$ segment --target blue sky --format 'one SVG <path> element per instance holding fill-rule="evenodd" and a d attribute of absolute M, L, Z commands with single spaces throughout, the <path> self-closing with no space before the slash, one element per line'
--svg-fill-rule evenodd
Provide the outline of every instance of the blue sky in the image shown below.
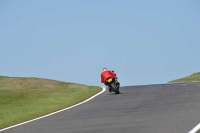
<path fill-rule="evenodd" d="M 31 77 L 36 77 L 45 78 L 91 85 L 104 86 L 100 81 L 100 74 L 103 67 L 114 70 L 117 74 L 122 86 L 166 83 L 171 80 L 183 77 L 191 74 L 200 71 L 200 64 L 199 60 L 200 54 L 200 1 L 196 0 L 170 0 L 166 1 L 154 0 L 96 0 L 38 0 L 0 0 L 0 75 L 8 76 Z"/>

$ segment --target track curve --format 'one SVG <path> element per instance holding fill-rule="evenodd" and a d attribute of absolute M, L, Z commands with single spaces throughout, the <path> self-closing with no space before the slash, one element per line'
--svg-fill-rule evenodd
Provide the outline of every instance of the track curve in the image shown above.
<path fill-rule="evenodd" d="M 129 86 L 121 87 L 120 90 L 122 94 L 110 94 L 108 90 L 103 93 L 97 97 L 88 102 L 78 106 L 51 116 L 41 119 L 16 127 L 3 131 L 1 133 L 103 133 L 120 133 L 124 132 L 129 133 L 146 133 L 144 132 L 153 133 L 187 133 L 200 122 L 200 83 L 188 83 L 186 84 L 167 84 L 153 85 L 133 86 Z"/>

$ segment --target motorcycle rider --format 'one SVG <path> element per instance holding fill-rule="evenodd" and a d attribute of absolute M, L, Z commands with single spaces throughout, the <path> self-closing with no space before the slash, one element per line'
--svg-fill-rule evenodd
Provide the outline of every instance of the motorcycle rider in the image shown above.
<path fill-rule="evenodd" d="M 117 80 L 117 77 L 113 70 L 108 70 L 107 68 L 103 68 L 103 70 L 101 74 L 101 82 L 105 84 L 104 85 L 108 86 L 106 87 L 109 88 L 109 91 L 111 94 L 111 87 L 110 89 L 109 87 L 106 83 L 107 78 L 112 77 L 112 78 L 116 78 Z"/>

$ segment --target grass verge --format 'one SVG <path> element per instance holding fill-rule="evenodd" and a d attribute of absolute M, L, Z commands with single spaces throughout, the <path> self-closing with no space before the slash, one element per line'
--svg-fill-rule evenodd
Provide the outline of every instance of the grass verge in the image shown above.
<path fill-rule="evenodd" d="M 0 129 L 10 126 L 42 116 L 59 110 L 73 105 L 79 103 L 96 94 L 102 90 L 100 87 L 94 86 L 87 86 L 85 85 L 66 82 L 63 82 L 52 80 L 37 78 L 26 78 L 10 77 L 0 76 Z"/>
<path fill-rule="evenodd" d="M 168 83 L 182 82 L 200 82 L 200 72 L 196 72 L 198 73 L 195 73 L 186 77 L 174 80 L 173 80 Z"/>

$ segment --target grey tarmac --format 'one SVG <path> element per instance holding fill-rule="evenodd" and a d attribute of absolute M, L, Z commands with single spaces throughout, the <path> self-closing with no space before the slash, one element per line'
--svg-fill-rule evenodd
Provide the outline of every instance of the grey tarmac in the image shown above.
<path fill-rule="evenodd" d="M 125 86 L 120 88 L 121 94 L 117 94 L 113 93 L 110 94 L 108 90 L 91 100 L 85 103 L 65 111 L 40 119 L 29 123 L 6 130 L 0 133 L 187 133 L 198 124 L 200 123 L 200 83 L 179 83 L 177 84 L 164 84 L 152 85 L 130 86 Z"/>

